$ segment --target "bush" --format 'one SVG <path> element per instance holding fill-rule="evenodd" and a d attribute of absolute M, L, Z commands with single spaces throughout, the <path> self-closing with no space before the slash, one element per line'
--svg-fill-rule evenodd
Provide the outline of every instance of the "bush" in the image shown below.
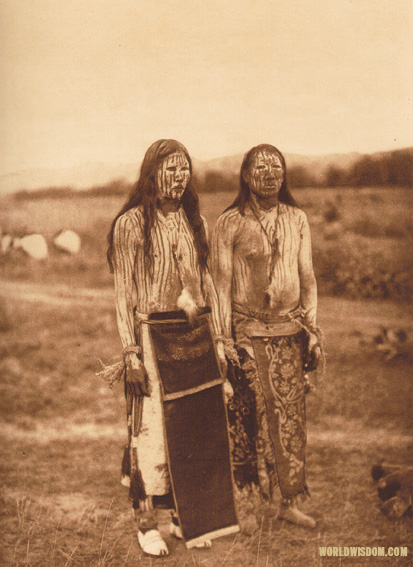
<path fill-rule="evenodd" d="M 413 298 L 413 274 L 410 266 L 402 265 L 387 266 L 385 262 L 378 262 L 373 255 L 363 255 L 361 250 L 351 249 L 335 246 L 334 250 L 330 247 L 320 250 L 314 249 L 315 269 L 321 293 L 337 296 L 345 295 L 354 298 L 390 299 L 410 302 Z"/>

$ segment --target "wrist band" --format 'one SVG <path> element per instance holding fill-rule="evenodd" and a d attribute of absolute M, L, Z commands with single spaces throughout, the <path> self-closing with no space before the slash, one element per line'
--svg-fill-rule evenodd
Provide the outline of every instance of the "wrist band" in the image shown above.
<path fill-rule="evenodd" d="M 224 352 L 226 356 L 232 363 L 234 365 L 239 367 L 240 365 L 238 354 L 237 350 L 236 350 L 234 341 L 232 338 L 226 337 L 222 335 L 218 335 L 214 338 L 216 342 L 223 342 Z"/>
<path fill-rule="evenodd" d="M 123 349 L 123 358 L 125 359 L 128 354 L 136 354 L 140 359 L 140 357 L 142 353 L 142 347 L 141 347 L 138 345 L 129 345 Z"/>

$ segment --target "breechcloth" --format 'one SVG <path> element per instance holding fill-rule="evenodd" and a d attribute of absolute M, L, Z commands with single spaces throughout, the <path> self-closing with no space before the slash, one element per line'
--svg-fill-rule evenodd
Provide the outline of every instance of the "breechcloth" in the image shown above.
<path fill-rule="evenodd" d="M 290 499 L 301 493 L 307 493 L 305 478 L 306 423 L 305 406 L 305 394 L 303 364 L 303 353 L 305 332 L 301 330 L 298 334 L 282 337 L 262 338 L 253 337 L 252 344 L 254 349 L 258 380 L 255 379 L 253 384 L 257 402 L 258 431 L 263 432 L 263 440 L 266 445 L 270 442 L 275 456 L 275 464 L 281 493 L 284 499 Z M 273 468 L 270 462 L 269 472 L 270 480 Z"/>
<path fill-rule="evenodd" d="M 273 499 L 275 488 L 279 485 L 282 497 L 286 501 L 301 493 L 307 494 L 305 476 L 306 422 L 303 362 L 306 346 L 306 333 L 302 330 L 293 334 L 282 336 L 250 337 L 254 358 L 243 347 L 240 351 L 241 370 L 236 370 L 228 375 L 234 388 L 234 396 L 228 405 L 228 414 L 233 452 L 234 477 L 238 487 L 258 481 L 262 495 L 268 499 Z"/>
<path fill-rule="evenodd" d="M 222 381 L 209 324 L 208 309 L 191 324 L 182 311 L 154 313 L 139 321 L 148 333 L 153 351 L 160 389 L 165 445 L 170 482 L 186 547 L 190 548 L 208 539 L 212 539 L 239 531 L 235 512 L 226 411 L 222 391 Z"/>

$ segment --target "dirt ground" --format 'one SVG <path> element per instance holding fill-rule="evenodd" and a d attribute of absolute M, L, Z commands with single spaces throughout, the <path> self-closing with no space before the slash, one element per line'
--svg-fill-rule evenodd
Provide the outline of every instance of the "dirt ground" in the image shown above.
<path fill-rule="evenodd" d="M 254 536 L 236 535 L 215 540 L 211 550 L 185 550 L 183 543 L 167 538 L 170 555 L 162 560 L 145 557 L 138 547 L 126 490 L 120 484 L 120 461 L 126 438 L 123 392 L 119 384 L 112 392 L 95 374 L 100 368 L 99 359 L 108 362 L 119 353 L 120 345 L 116 327 L 112 288 L 86 288 L 5 280 L 0 282 L 1 428 L 1 463 L 2 505 L 0 535 L 1 541 L 1 565 L 38 567 L 197 566 L 263 567 L 365 565 L 373 566 L 406 565 L 411 563 L 413 519 L 408 517 L 392 523 L 380 513 L 378 496 L 370 475 L 371 466 L 383 459 L 389 462 L 411 464 L 411 356 L 398 356 L 387 362 L 372 340 L 382 326 L 405 329 L 411 338 L 412 307 L 385 301 L 357 301 L 324 297 L 320 298 L 319 321 L 324 330 L 328 357 L 328 372 L 307 402 L 308 434 L 307 477 L 312 496 L 303 507 L 317 519 L 317 529 L 309 530 L 278 521 L 263 505 L 258 511 L 260 529 Z M 319 546 L 409 546 L 408 558 L 320 558 Z"/>

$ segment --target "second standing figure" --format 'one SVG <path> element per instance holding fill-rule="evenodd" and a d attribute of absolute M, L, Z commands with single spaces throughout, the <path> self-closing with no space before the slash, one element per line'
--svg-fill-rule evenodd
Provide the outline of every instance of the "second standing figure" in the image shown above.
<path fill-rule="evenodd" d="M 273 146 L 264 144 L 253 148 L 245 155 L 241 168 L 239 194 L 233 203 L 219 218 L 213 234 L 211 250 L 214 280 L 218 294 L 223 332 L 228 342 L 234 339 L 242 369 L 233 368 L 234 397 L 228 405 L 233 449 L 233 464 L 239 499 L 239 507 L 248 513 L 242 501 L 251 501 L 251 489 L 258 484 L 262 497 L 274 503 L 276 487 L 280 487 L 282 502 L 279 517 L 307 527 L 315 527 L 315 520 L 298 509 L 296 497 L 307 494 L 305 471 L 306 429 L 304 366 L 310 355 L 318 357 L 320 332 L 316 326 L 317 293 L 312 261 L 310 230 L 306 215 L 296 204 L 287 187 L 285 157 Z"/>

